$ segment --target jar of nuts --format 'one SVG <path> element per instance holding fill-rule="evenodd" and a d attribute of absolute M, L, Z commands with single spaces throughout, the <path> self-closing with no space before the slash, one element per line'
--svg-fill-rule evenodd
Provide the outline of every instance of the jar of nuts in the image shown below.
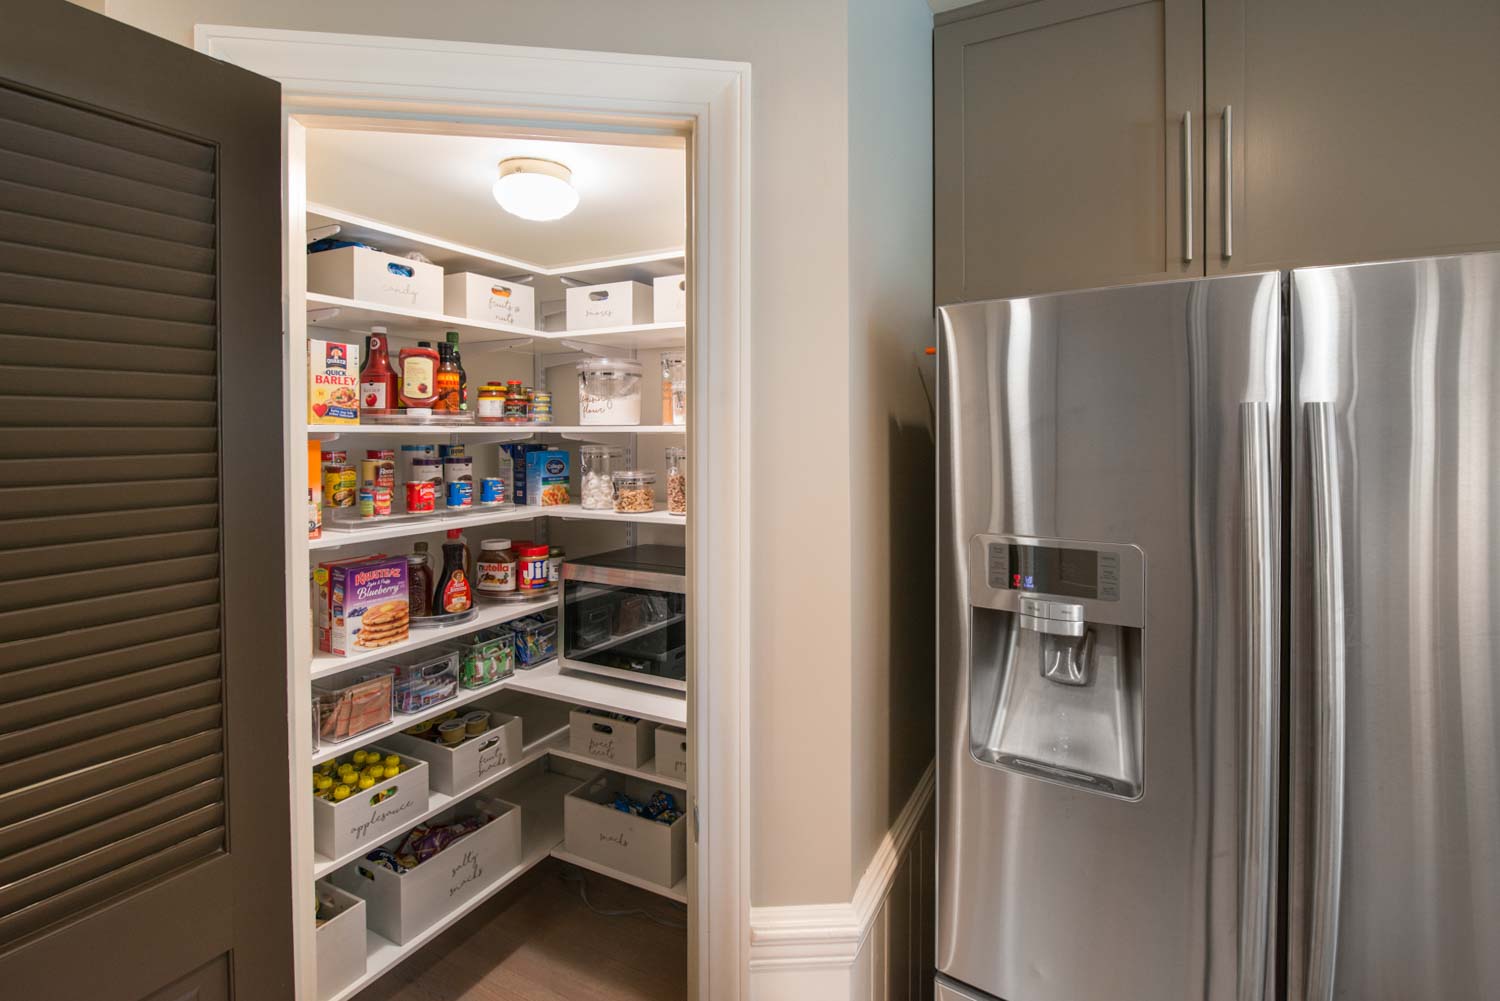
<path fill-rule="evenodd" d="M 655 489 L 656 473 L 649 471 L 620 471 L 615 473 L 613 478 L 614 492 L 614 508 L 617 513 L 649 513 L 655 509 Z"/>
<path fill-rule="evenodd" d="M 665 450 L 667 474 L 667 510 L 671 515 L 685 515 L 687 511 L 686 484 L 686 449 L 679 447 L 669 447 Z"/>

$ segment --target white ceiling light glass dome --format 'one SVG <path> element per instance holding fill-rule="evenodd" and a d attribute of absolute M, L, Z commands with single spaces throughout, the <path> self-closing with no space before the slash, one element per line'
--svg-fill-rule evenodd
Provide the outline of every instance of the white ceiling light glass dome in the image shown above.
<path fill-rule="evenodd" d="M 563 164 L 545 159 L 525 157 L 510 157 L 499 162 L 499 176 L 492 189 L 493 196 L 502 208 L 515 216 L 532 221 L 549 221 L 559 219 L 571 213 L 578 205 L 579 197 L 571 181 L 573 172 Z"/>

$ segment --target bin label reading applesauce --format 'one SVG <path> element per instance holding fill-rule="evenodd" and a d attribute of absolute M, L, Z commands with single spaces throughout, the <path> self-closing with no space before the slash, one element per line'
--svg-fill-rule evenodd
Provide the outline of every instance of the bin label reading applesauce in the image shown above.
<path fill-rule="evenodd" d="M 369 831 L 377 825 L 383 823 L 389 819 L 407 811 L 415 805 L 415 799 L 409 797 L 398 805 L 390 808 L 373 810 L 365 822 L 353 825 L 350 829 L 351 835 L 357 839 L 362 839 L 366 837 Z"/>
<path fill-rule="evenodd" d="M 448 893 L 450 898 L 457 894 L 465 886 L 481 878 L 484 872 L 483 866 L 479 862 L 476 853 L 471 850 L 466 852 L 460 861 L 450 869 L 450 878 L 455 881 L 450 885 Z"/>

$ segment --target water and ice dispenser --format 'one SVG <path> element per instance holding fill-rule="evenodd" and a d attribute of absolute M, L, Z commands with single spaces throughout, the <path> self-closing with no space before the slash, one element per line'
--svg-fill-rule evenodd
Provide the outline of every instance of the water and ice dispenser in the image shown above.
<path fill-rule="evenodd" d="M 1143 795 L 1142 729 L 1145 573 L 1143 553 L 1133 546 L 982 534 L 970 542 L 970 750 L 979 761 L 1022 774 L 1127 799 Z"/>

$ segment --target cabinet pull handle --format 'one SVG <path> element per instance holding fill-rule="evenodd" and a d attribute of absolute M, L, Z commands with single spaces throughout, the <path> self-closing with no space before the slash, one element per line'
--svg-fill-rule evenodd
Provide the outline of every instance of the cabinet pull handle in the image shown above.
<path fill-rule="evenodd" d="M 1223 182 L 1223 255 L 1226 259 L 1233 256 L 1233 171 L 1232 114 L 1232 106 L 1226 105 L 1223 114 L 1222 144 Z"/>
<path fill-rule="evenodd" d="M 1192 154 L 1192 120 L 1191 111 L 1186 111 L 1183 116 L 1181 125 L 1183 216 L 1183 261 L 1189 264 L 1194 258 L 1193 237 Z"/>

